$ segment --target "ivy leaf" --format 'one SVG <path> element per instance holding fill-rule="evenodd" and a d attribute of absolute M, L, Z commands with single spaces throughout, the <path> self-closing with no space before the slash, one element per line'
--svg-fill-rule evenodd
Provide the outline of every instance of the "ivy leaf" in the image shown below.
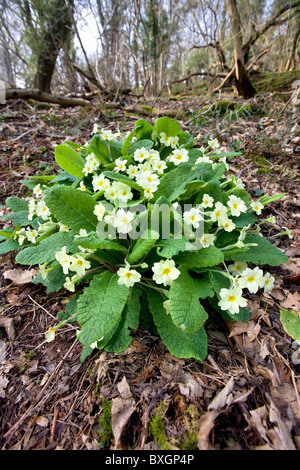
<path fill-rule="evenodd" d="M 263 265 L 277 266 L 283 264 L 288 260 L 288 256 L 286 255 L 279 249 L 268 240 L 262 237 L 254 235 L 250 235 L 245 238 L 244 242 L 245 244 L 252 243 L 257 244 L 257 246 L 253 246 L 246 252 L 231 256 L 231 260 L 236 260 L 250 262 L 254 264 Z"/>
<path fill-rule="evenodd" d="M 46 191 L 45 196 L 45 203 L 57 220 L 71 228 L 77 233 L 81 229 L 85 229 L 88 231 L 95 231 L 98 224 L 98 219 L 93 213 L 95 206 L 98 203 L 88 194 L 75 188 L 58 185 L 53 188 Z"/>
<path fill-rule="evenodd" d="M 62 169 L 66 171 L 73 176 L 80 178 L 83 176 L 82 170 L 84 166 L 85 162 L 81 155 L 73 149 L 67 145 L 61 144 L 63 145 L 58 145 L 55 149 L 55 159 L 57 163 Z"/>
<path fill-rule="evenodd" d="M 74 242 L 74 234 L 70 232 L 57 232 L 42 240 L 38 245 L 25 248 L 17 254 L 16 261 L 21 264 L 29 265 L 42 264 L 46 262 L 49 262 L 55 259 L 55 253 L 61 250 L 62 246 L 66 246 L 66 250 L 73 253 L 78 251 L 78 247 Z"/>
<path fill-rule="evenodd" d="M 188 333 L 179 328 L 176 327 L 172 320 L 171 316 L 167 314 L 163 304 L 163 297 L 157 292 L 151 290 L 148 294 L 149 307 L 159 334 L 163 342 L 170 352 L 170 353 L 179 358 L 194 358 L 203 362 L 207 354 L 207 337 L 204 328 L 200 328 L 194 333 Z"/>
<path fill-rule="evenodd" d="M 201 288 L 201 282 L 196 278 L 194 278 L 190 275 L 186 266 L 181 266 L 179 270 L 181 273 L 177 279 L 173 281 L 170 290 L 170 314 L 175 325 L 188 333 L 192 333 L 200 329 L 204 324 L 208 317 L 207 313 L 199 301 Z"/>
<path fill-rule="evenodd" d="M 122 316 L 122 312 L 126 304 L 129 292 L 129 288 L 124 285 L 118 285 L 118 276 L 108 271 L 106 271 L 98 275 L 94 276 L 88 287 L 84 288 L 84 293 L 80 296 L 77 302 L 77 319 L 82 329 L 78 337 L 83 344 L 88 346 L 97 341 L 114 334 L 116 327 L 120 323 Z"/>
<path fill-rule="evenodd" d="M 159 238 L 159 233 L 153 230 L 146 230 L 138 239 L 131 253 L 128 255 L 127 260 L 129 264 L 135 264 L 148 254 L 151 250 Z"/>
<path fill-rule="evenodd" d="M 174 257 L 174 261 L 178 264 L 186 264 L 190 268 L 194 268 L 211 267 L 219 264 L 224 261 L 224 256 L 223 252 L 219 249 L 213 246 L 209 246 L 209 247 L 198 250 L 193 252 L 180 255 Z"/>

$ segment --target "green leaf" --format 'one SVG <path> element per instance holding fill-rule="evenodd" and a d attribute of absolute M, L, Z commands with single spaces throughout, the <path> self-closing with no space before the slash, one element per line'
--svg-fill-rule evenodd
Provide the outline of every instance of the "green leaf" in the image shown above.
<path fill-rule="evenodd" d="M 221 202 L 222 200 L 222 190 L 220 186 L 220 182 L 217 180 L 211 180 L 207 182 L 199 189 L 199 190 L 197 194 L 196 204 L 198 204 L 202 203 L 203 198 L 204 194 L 208 194 L 209 196 L 213 197 L 215 203 L 216 202 Z"/>
<path fill-rule="evenodd" d="M 29 212 L 26 210 L 22 210 L 20 211 L 11 213 L 0 217 L 2 219 L 6 221 L 11 220 L 13 225 L 15 226 L 19 226 L 21 227 L 31 225 L 32 223 L 33 222 L 28 219 Z"/>
<path fill-rule="evenodd" d="M 159 334 L 163 342 L 170 352 L 170 353 L 179 358 L 194 358 L 203 362 L 207 354 L 207 337 L 204 328 L 201 328 L 194 333 L 188 333 L 175 326 L 170 315 L 167 314 L 163 304 L 163 297 L 157 292 L 152 290 L 148 294 L 149 307 Z"/>
<path fill-rule="evenodd" d="M 258 245 L 251 247 L 249 251 L 239 254 L 231 256 L 234 261 L 235 260 L 250 262 L 254 264 L 276 266 L 283 264 L 288 260 L 288 257 L 279 249 L 268 240 L 262 237 L 254 235 L 250 235 L 245 238 L 244 244 L 253 243 Z"/>
<path fill-rule="evenodd" d="M 128 135 L 123 145 L 122 150 L 122 156 L 126 156 L 128 152 L 131 142 L 135 134 L 137 129 L 133 129 Z"/>
<path fill-rule="evenodd" d="M 117 330 L 114 334 L 110 341 L 105 345 L 105 350 L 109 352 L 119 353 L 127 349 L 132 341 L 132 337 L 130 335 L 130 330 L 136 330 L 139 325 L 139 314 L 141 306 L 140 302 L 141 290 L 135 287 L 134 286 L 129 296 L 128 301 L 124 309 L 123 316 Z"/>
<path fill-rule="evenodd" d="M 0 255 L 4 254 L 21 249 L 21 247 L 17 242 L 17 241 L 10 239 L 8 239 L 0 243 Z"/>
<path fill-rule="evenodd" d="M 49 261 L 55 260 L 55 253 L 60 251 L 63 246 L 66 246 L 66 251 L 74 253 L 79 251 L 78 247 L 74 242 L 74 235 L 70 232 L 57 232 L 42 240 L 39 244 L 35 246 L 25 248 L 17 254 L 16 261 L 21 264 L 30 265 L 42 264 Z"/>
<path fill-rule="evenodd" d="M 80 190 L 62 185 L 57 185 L 52 189 L 48 189 L 45 194 L 45 203 L 57 220 L 71 228 L 77 233 L 81 229 L 85 229 L 88 231 L 95 231 L 98 224 L 98 219 L 93 213 L 95 206 L 97 203 L 90 195 Z"/>
<path fill-rule="evenodd" d="M 33 285 L 34 284 L 41 284 L 45 286 L 46 287 L 46 291 L 47 293 L 56 292 L 60 291 L 62 289 L 65 282 L 65 276 L 61 267 L 57 265 L 57 269 L 55 269 L 49 272 L 45 280 L 43 278 L 40 273 L 32 280 Z"/>
<path fill-rule="evenodd" d="M 130 155 L 134 154 L 135 151 L 143 147 L 149 150 L 153 147 L 154 143 L 152 140 L 147 139 L 143 139 L 133 143 L 130 147 L 129 152 Z"/>
<path fill-rule="evenodd" d="M 25 200 L 17 197 L 8 197 L 5 202 L 8 208 L 14 212 L 27 211 L 28 213 L 28 201 Z"/>
<path fill-rule="evenodd" d="M 121 320 L 123 310 L 127 301 L 129 290 L 125 285 L 118 285 L 118 276 L 108 271 L 106 271 L 98 275 L 94 276 L 88 287 L 84 289 L 84 293 L 79 298 L 77 302 L 77 318 L 82 330 L 77 338 L 85 345 L 90 345 L 96 341 L 100 341 L 103 337 L 107 337 L 114 334 L 116 326 L 118 326 Z"/>
<path fill-rule="evenodd" d="M 179 239 L 172 238 L 160 240 L 159 245 L 157 249 L 157 253 L 162 257 L 171 259 L 180 252 L 183 251 L 187 251 L 190 249 L 188 248 L 193 248 L 193 246 L 187 238 L 183 237 Z"/>
<path fill-rule="evenodd" d="M 170 290 L 170 314 L 175 325 L 188 333 L 192 333 L 200 329 L 204 324 L 208 317 L 207 313 L 199 301 L 201 286 L 198 279 L 194 278 L 190 275 L 186 266 L 181 266 L 179 270 L 181 273 L 177 279 L 173 281 Z"/>
<path fill-rule="evenodd" d="M 77 245 L 87 249 L 91 249 L 96 250 L 98 249 L 103 250 L 111 250 L 120 251 L 124 253 L 127 253 L 128 251 L 126 247 L 116 242 L 111 241 L 106 239 L 102 239 L 98 237 L 96 232 L 93 232 L 84 237 L 76 237 L 75 242 Z"/>
<path fill-rule="evenodd" d="M 207 178 L 210 179 L 212 172 L 211 164 L 207 163 L 203 163 L 202 165 L 192 165 L 188 163 L 182 163 L 177 167 L 167 173 L 161 178 L 159 188 L 155 191 L 153 200 L 157 200 L 159 197 L 163 196 L 171 202 L 175 200 L 182 194 L 185 192 L 185 188 L 188 183 L 197 179 L 200 177 L 204 180 Z"/>
<path fill-rule="evenodd" d="M 73 149 L 67 145 L 61 144 L 63 145 L 58 145 L 55 149 L 55 159 L 57 163 L 62 169 L 66 171 L 70 174 L 79 178 L 83 176 L 82 170 L 84 166 L 85 162 L 81 155 Z"/>
<path fill-rule="evenodd" d="M 105 164 L 111 163 L 110 159 L 109 158 L 109 150 L 107 144 L 103 140 L 102 141 L 98 135 L 95 135 L 92 139 L 88 148 L 90 150 L 95 154 L 99 161 Z"/>
<path fill-rule="evenodd" d="M 155 124 L 155 129 L 158 135 L 162 134 L 160 133 L 165 133 L 167 137 L 176 136 L 181 133 L 181 129 L 179 123 L 175 120 L 172 119 L 168 117 L 162 117 L 158 119 L 157 120 Z"/>
<path fill-rule="evenodd" d="M 220 264 L 224 259 L 224 255 L 222 251 L 217 248 L 213 246 L 209 246 L 209 247 L 198 250 L 190 253 L 179 255 L 173 258 L 176 264 L 186 264 L 190 268 L 194 268 L 211 267 Z"/>
<path fill-rule="evenodd" d="M 137 140 L 146 139 L 151 139 L 152 134 L 154 130 L 154 128 L 150 123 L 143 119 L 139 119 L 138 121 L 137 119 L 135 126 L 136 136 Z"/>
<path fill-rule="evenodd" d="M 126 184 L 132 188 L 138 190 L 138 191 L 143 193 L 144 189 L 140 186 L 130 178 L 125 175 L 112 171 L 104 171 L 102 174 L 108 178 L 122 183 Z"/>
<path fill-rule="evenodd" d="M 280 312 L 280 316 L 281 322 L 285 331 L 293 338 L 297 341 L 300 341 L 300 321 L 299 312 L 298 314 L 292 311 L 289 311 L 281 307 Z"/>
<path fill-rule="evenodd" d="M 127 260 L 129 264 L 135 264 L 148 254 L 156 243 L 159 238 L 159 233 L 153 230 L 146 230 L 138 239 L 131 253 L 128 255 Z"/>
<path fill-rule="evenodd" d="M 248 225 L 252 226 L 257 220 L 256 216 L 252 213 L 248 212 L 244 213 L 241 213 L 240 216 L 236 217 L 232 216 L 230 217 L 236 226 L 236 228 L 242 228 Z"/>
<path fill-rule="evenodd" d="M 246 190 L 242 189 L 235 188 L 229 190 L 224 193 L 223 194 L 223 204 L 226 205 L 227 205 L 228 201 L 230 196 L 233 195 L 242 199 L 245 203 L 246 205 L 249 201 L 250 197 L 250 195 Z"/>

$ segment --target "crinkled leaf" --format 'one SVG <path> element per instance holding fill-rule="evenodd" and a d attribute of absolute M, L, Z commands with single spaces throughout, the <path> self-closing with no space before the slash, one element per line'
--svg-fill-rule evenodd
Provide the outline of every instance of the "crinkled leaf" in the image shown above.
<path fill-rule="evenodd" d="M 10 239 L 8 239 L 0 243 L 0 255 L 4 254 L 21 249 L 21 247 L 17 242 L 17 241 Z"/>
<path fill-rule="evenodd" d="M 130 178 L 123 174 L 120 174 L 116 172 L 112 171 L 105 171 L 104 170 L 103 175 L 110 179 L 126 184 L 130 187 L 139 191 L 142 192 L 144 191 L 142 187 L 140 186 Z"/>
<path fill-rule="evenodd" d="M 162 297 L 159 293 L 155 291 L 148 292 L 149 307 L 159 334 L 163 342 L 170 352 L 173 355 L 180 358 L 194 358 L 203 362 L 207 354 L 207 336 L 204 328 L 201 328 L 194 333 L 188 333 L 179 328 L 176 327 L 172 320 L 171 316 L 167 314 L 163 304 L 164 299 Z"/>
<path fill-rule="evenodd" d="M 267 239 L 259 236 L 254 235 L 250 235 L 245 238 L 244 243 L 246 244 L 250 243 L 257 244 L 257 246 L 252 246 L 249 251 L 239 254 L 231 256 L 233 260 L 236 260 L 250 262 L 254 264 L 263 265 L 277 266 L 285 263 L 288 259 L 287 255 L 286 255 L 278 248 Z"/>
<path fill-rule="evenodd" d="M 224 260 L 224 256 L 223 252 L 219 249 L 213 246 L 208 246 L 210 247 L 200 249 L 200 250 L 180 255 L 174 257 L 174 261 L 178 264 L 186 264 L 190 268 L 194 268 L 211 267 L 220 264 Z"/>
<path fill-rule="evenodd" d="M 90 345 L 96 341 L 100 341 L 104 337 L 114 334 L 116 325 L 119 325 L 122 316 L 122 312 L 126 304 L 129 292 L 129 288 L 124 285 L 118 285 L 118 276 L 108 271 L 106 271 L 98 275 L 94 276 L 88 287 L 85 288 L 83 293 L 77 301 L 77 319 L 82 329 L 78 337 L 81 342 L 85 345 Z"/>
<path fill-rule="evenodd" d="M 141 306 L 140 302 L 141 290 L 135 287 L 134 287 L 130 293 L 126 306 L 125 306 L 122 318 L 117 330 L 114 334 L 109 342 L 105 345 L 105 350 L 110 352 L 119 353 L 127 349 L 133 339 L 130 335 L 130 330 L 136 330 L 139 325 L 139 314 Z"/>
<path fill-rule="evenodd" d="M 14 212 L 27 211 L 28 211 L 28 201 L 25 201 L 27 200 L 16 197 L 8 197 L 5 202 L 8 208 Z"/>
<path fill-rule="evenodd" d="M 157 190 L 155 191 L 153 200 L 157 200 L 159 197 L 164 196 L 167 200 L 171 202 L 177 199 L 181 195 L 185 192 L 186 185 L 191 182 L 201 177 L 201 180 L 211 179 L 212 171 L 213 173 L 212 167 L 210 163 L 204 163 L 200 165 L 192 165 L 188 163 L 182 163 L 177 167 L 167 173 L 161 178 L 159 186 Z"/>
<path fill-rule="evenodd" d="M 59 265 L 57 268 L 49 272 L 45 280 L 40 273 L 32 280 L 32 283 L 37 284 L 41 284 L 45 286 L 46 287 L 46 291 L 47 293 L 56 292 L 60 291 L 62 289 L 65 282 L 65 276 L 61 267 Z"/>
<path fill-rule="evenodd" d="M 79 251 L 78 246 L 74 242 L 74 234 L 71 232 L 56 232 L 43 240 L 35 246 L 25 248 L 17 254 L 16 261 L 21 264 L 30 265 L 41 264 L 55 260 L 55 256 L 56 252 L 60 251 L 63 246 L 66 246 L 66 250 L 73 253 Z"/>
<path fill-rule="evenodd" d="M 200 296 L 201 284 L 197 278 L 190 275 L 186 266 L 180 266 L 180 276 L 175 280 L 173 282 L 170 289 L 170 314 L 175 325 L 188 333 L 193 333 L 203 326 L 208 317 L 207 313 L 199 300 Z"/>
<path fill-rule="evenodd" d="M 45 196 L 45 203 L 57 220 L 71 228 L 77 233 L 81 229 L 85 229 L 88 231 L 95 231 L 98 224 L 98 219 L 94 213 L 94 209 L 97 202 L 88 194 L 80 190 L 62 185 L 58 185 L 53 188 L 46 191 Z"/>
<path fill-rule="evenodd" d="M 157 248 L 157 253 L 162 257 L 171 259 L 172 258 L 179 253 L 183 251 L 188 251 L 193 248 L 193 246 L 187 238 L 183 237 L 179 239 L 172 238 L 160 240 L 159 245 Z"/>
<path fill-rule="evenodd" d="M 75 243 L 79 246 L 84 247 L 82 248 L 97 250 L 97 249 L 104 250 L 111 250 L 120 251 L 124 253 L 128 251 L 126 247 L 116 242 L 111 241 L 106 239 L 102 239 L 98 237 L 96 232 L 92 233 L 90 233 L 86 236 L 81 237 L 77 236 L 75 239 Z"/>
<path fill-rule="evenodd" d="M 131 253 L 127 256 L 127 260 L 129 264 L 135 264 L 148 254 L 151 250 L 159 238 L 159 233 L 153 230 L 146 230 L 142 235 L 142 236 L 138 238 Z"/>

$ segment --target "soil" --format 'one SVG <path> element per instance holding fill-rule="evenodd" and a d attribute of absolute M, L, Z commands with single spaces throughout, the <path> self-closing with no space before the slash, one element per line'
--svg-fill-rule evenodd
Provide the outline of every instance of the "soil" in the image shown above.
<path fill-rule="evenodd" d="M 58 332 L 53 342 L 46 342 L 45 332 L 57 323 L 57 315 L 64 310 L 69 297 L 66 291 L 46 295 L 44 287 L 28 283 L 19 285 L 3 277 L 4 272 L 16 267 L 13 253 L 0 256 L 0 444 L 1 450 L 127 450 L 176 449 L 185 450 L 300 450 L 300 360 L 299 345 L 284 331 L 279 314 L 281 307 L 299 312 L 300 299 L 299 290 L 300 259 L 299 240 L 299 175 L 300 152 L 299 122 L 293 110 L 273 94 L 263 94 L 251 100 L 251 111 L 234 117 L 231 112 L 206 112 L 211 99 L 193 96 L 181 99 L 147 101 L 163 114 L 165 110 L 184 111 L 184 120 L 179 121 L 183 129 L 206 138 L 210 136 L 218 138 L 224 151 L 241 150 L 241 155 L 231 161 L 231 169 L 241 178 L 252 195 L 286 193 L 283 198 L 267 206 L 262 217 L 276 216 L 276 225 L 262 227 L 262 232 L 290 257 L 286 265 L 268 269 L 276 278 L 275 289 L 269 294 L 253 294 L 248 298 L 251 314 L 249 324 L 236 322 L 228 324 L 213 311 L 205 328 L 208 334 L 208 356 L 204 362 L 178 359 L 170 354 L 157 336 L 148 330 L 132 331 L 133 341 L 129 349 L 119 355 L 98 351 L 81 364 L 82 345 L 76 339 L 76 321 Z M 72 140 L 82 144 L 89 140 L 94 123 L 106 129 L 131 130 L 139 116 L 123 108 L 103 109 L 95 100 L 88 109 L 66 108 L 11 100 L 0 108 L 1 149 L 0 162 L 0 212 L 5 213 L 5 199 L 9 196 L 26 196 L 27 189 L 19 181 L 37 173 L 50 174 L 57 169 L 54 159 L 54 148 L 66 140 Z M 290 235 L 275 236 L 286 228 L 290 230 Z M 153 116 L 142 117 L 151 121 Z"/>

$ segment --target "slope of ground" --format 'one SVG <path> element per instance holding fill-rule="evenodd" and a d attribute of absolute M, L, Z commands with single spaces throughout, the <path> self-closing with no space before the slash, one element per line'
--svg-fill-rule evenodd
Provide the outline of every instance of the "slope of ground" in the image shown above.
<path fill-rule="evenodd" d="M 213 106 L 209 99 L 191 98 L 150 102 L 144 110 L 151 113 L 152 104 L 156 113 L 178 115 L 183 129 L 193 134 L 218 138 L 224 150 L 242 150 L 242 155 L 231 162 L 233 169 L 242 179 L 252 195 L 285 192 L 286 196 L 269 206 L 263 216 L 276 216 L 276 225 L 264 233 L 290 257 L 285 266 L 270 269 L 277 279 L 275 289 L 268 295 L 251 295 L 249 302 L 252 316 L 249 324 L 234 323 L 228 326 L 212 311 L 207 327 L 208 337 L 208 356 L 203 364 L 193 360 L 180 360 L 169 354 L 159 339 L 146 330 L 133 332 L 134 339 L 129 349 L 118 356 L 99 351 L 84 363 L 80 363 L 81 346 L 76 339 L 76 324 L 72 324 L 58 333 L 53 342 L 46 343 L 45 332 L 57 323 L 57 314 L 65 308 L 68 293 L 46 294 L 43 287 L 30 284 L 18 285 L 3 277 L 3 273 L 15 266 L 12 254 L 0 256 L 0 444 L 2 450 L 56 449 L 71 450 L 113 449 L 252 450 L 256 449 L 287 450 L 300 450 L 300 382 L 299 347 L 284 330 L 279 318 L 280 307 L 299 311 L 300 298 L 299 289 L 300 256 L 299 243 L 299 169 L 300 147 L 299 124 L 292 108 L 272 94 L 264 94 L 245 104 L 229 96 L 234 105 Z M 72 140 L 82 144 L 88 140 L 95 122 L 102 128 L 130 130 L 138 117 L 136 108 L 104 110 L 94 102 L 89 109 L 51 107 L 16 101 L 3 106 L 0 114 L 1 144 L 0 165 L 0 211 L 5 212 L 5 199 L 9 196 L 26 196 L 26 189 L 19 181 L 39 171 L 49 175 L 56 167 L 53 156 L 55 146 L 66 140 Z M 276 234 L 287 229 L 287 233 L 279 238 Z"/>

